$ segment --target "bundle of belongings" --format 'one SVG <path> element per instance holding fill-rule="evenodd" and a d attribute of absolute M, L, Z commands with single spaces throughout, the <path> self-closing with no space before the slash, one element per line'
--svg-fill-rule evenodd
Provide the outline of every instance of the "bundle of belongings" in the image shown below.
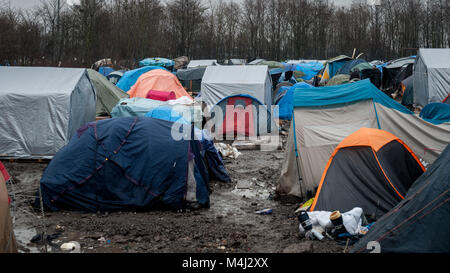
<path fill-rule="evenodd" d="M 314 211 L 310 212 L 302 211 L 298 217 L 300 234 L 311 240 L 315 240 L 316 239 L 321 240 L 326 236 L 337 241 L 338 243 L 351 245 L 357 242 L 361 237 L 367 233 L 371 225 L 367 221 L 364 215 L 362 208 L 356 207 L 349 211 L 344 213 L 337 211 L 332 212 L 326 211 Z"/>

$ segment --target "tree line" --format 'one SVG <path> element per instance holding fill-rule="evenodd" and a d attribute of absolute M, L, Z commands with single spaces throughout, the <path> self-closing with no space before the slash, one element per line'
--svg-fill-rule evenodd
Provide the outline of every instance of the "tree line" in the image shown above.
<path fill-rule="evenodd" d="M 348 7 L 335 6 L 331 0 L 246 0 L 239 2 L 214 0 L 80 0 L 78 5 L 69 6 L 62 0 L 43 0 L 34 10 L 13 10 L 4 5 L 0 7 L 0 64 L 71 66 L 89 66 L 98 59 L 111 58 L 123 66 L 132 66 L 145 57 L 162 57 L 175 58 L 179 56 L 187 56 L 192 59 L 209 58 L 219 59 L 242 58 L 263 58 L 271 60 L 300 59 L 326 59 L 342 54 L 351 55 L 354 48 L 368 60 L 378 59 L 385 60 L 403 56 L 414 55 L 420 47 L 442 48 L 450 46 L 450 7 L 447 0 L 382 0 L 381 5 L 373 6 L 362 0 L 356 0 Z"/>

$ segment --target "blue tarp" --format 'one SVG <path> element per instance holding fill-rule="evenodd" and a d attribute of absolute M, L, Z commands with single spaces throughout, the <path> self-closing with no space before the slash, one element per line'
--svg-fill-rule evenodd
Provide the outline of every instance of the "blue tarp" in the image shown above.
<path fill-rule="evenodd" d="M 387 107 L 392 108 L 407 114 L 414 114 L 410 110 L 398 103 L 378 89 L 367 79 L 363 80 L 352 83 L 334 86 L 328 86 L 315 88 L 311 89 L 307 88 L 298 88 L 294 94 L 293 102 L 295 107 L 305 107 L 318 106 L 333 105 L 364 100 L 370 99 Z"/>
<path fill-rule="evenodd" d="M 174 61 L 169 59 L 156 57 L 157 58 L 148 58 L 144 59 L 139 62 L 139 67 L 150 66 L 159 66 L 167 68 L 169 68 L 173 67 L 175 63 Z"/>
<path fill-rule="evenodd" d="M 293 71 L 300 71 L 304 73 L 306 75 L 301 77 L 301 78 L 305 80 L 310 80 L 315 76 L 317 75 L 319 71 L 323 69 L 323 64 L 319 62 L 309 62 L 307 63 L 303 63 L 295 64 L 293 68 Z"/>
<path fill-rule="evenodd" d="M 294 94 L 295 93 L 300 92 L 302 92 L 297 90 L 314 88 L 314 87 L 304 82 L 300 82 L 290 87 L 282 87 L 280 88 L 280 92 L 281 92 L 286 89 L 288 89 L 285 95 L 279 102 L 277 105 L 279 106 L 279 117 L 277 118 L 284 120 L 291 120 L 294 106 L 293 102 Z"/>
<path fill-rule="evenodd" d="M 98 72 L 106 77 L 107 76 L 111 73 L 115 71 L 115 70 L 110 67 L 106 66 L 103 66 L 99 68 Z"/>
<path fill-rule="evenodd" d="M 141 75 L 154 69 L 164 69 L 163 67 L 157 66 L 147 66 L 141 68 L 132 70 L 125 72 L 116 85 L 125 92 L 128 92 L 131 88 L 136 82 Z"/>
<path fill-rule="evenodd" d="M 209 167 L 210 174 L 211 174 L 217 179 L 224 182 L 231 182 L 231 179 L 228 174 L 224 165 L 222 158 L 214 146 L 214 144 L 211 138 L 206 130 L 201 130 L 197 128 L 194 128 L 197 139 L 201 141 L 200 142 L 204 150 L 207 164 Z M 187 125 L 191 124 L 183 118 L 181 114 L 175 111 L 171 108 L 166 106 L 161 106 L 156 108 L 149 111 L 145 116 L 175 122 L 179 122 Z"/>
<path fill-rule="evenodd" d="M 172 122 L 146 117 L 130 117 L 105 120 L 89 123 L 79 129 L 70 142 L 57 153 L 44 172 L 41 180 L 42 198 L 45 207 L 53 211 L 62 210 L 69 210 L 95 212 L 100 211 L 127 211 L 146 210 L 162 205 L 177 209 L 182 208 L 185 204 L 185 195 L 187 190 L 188 158 L 195 159 L 194 175 L 196 182 L 196 196 L 199 204 L 209 208 L 208 174 L 205 163 L 199 149 L 200 145 L 198 141 L 192 140 L 174 140 L 171 136 Z"/>
<path fill-rule="evenodd" d="M 443 103 L 430 103 L 424 107 L 420 113 L 420 117 L 429 122 L 435 124 L 439 124 L 447 122 L 450 122 L 450 105 Z"/>

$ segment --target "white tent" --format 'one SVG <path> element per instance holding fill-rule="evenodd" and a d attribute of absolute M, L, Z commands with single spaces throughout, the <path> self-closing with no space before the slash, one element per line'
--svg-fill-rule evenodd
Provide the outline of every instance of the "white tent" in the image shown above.
<path fill-rule="evenodd" d="M 251 66 L 208 66 L 202 79 L 201 92 L 201 98 L 207 105 L 212 106 L 216 104 L 221 100 L 229 96 L 242 94 L 252 96 L 270 108 L 272 100 L 272 81 L 269 73 L 268 66 L 253 65 Z"/>
<path fill-rule="evenodd" d="M 415 66 L 414 67 L 414 104 L 424 106 L 433 102 L 441 102 L 450 94 L 450 49 L 419 49 Z"/>
<path fill-rule="evenodd" d="M 96 95 L 95 90 L 90 80 L 86 69 L 35 67 L 0 67 L 0 108 L 2 112 L 0 116 L 0 158 L 50 158 L 61 148 L 65 145 L 81 126 L 88 122 L 96 120 Z"/>
<path fill-rule="evenodd" d="M 192 68 L 202 66 L 214 66 L 218 65 L 217 60 L 213 59 L 205 59 L 201 60 L 191 60 L 187 66 L 187 68 Z"/>
<path fill-rule="evenodd" d="M 309 89 L 296 89 L 294 95 L 294 113 L 286 148 L 284 162 L 277 188 L 277 192 L 282 195 L 305 196 L 312 196 L 318 186 L 327 163 L 331 155 L 339 143 L 345 138 L 362 127 L 382 129 L 399 137 L 412 149 L 415 154 L 426 162 L 432 164 L 450 141 L 450 123 L 435 125 L 423 120 L 404 107 L 387 96 L 371 84 L 369 80 L 365 80 L 349 84 Z"/>

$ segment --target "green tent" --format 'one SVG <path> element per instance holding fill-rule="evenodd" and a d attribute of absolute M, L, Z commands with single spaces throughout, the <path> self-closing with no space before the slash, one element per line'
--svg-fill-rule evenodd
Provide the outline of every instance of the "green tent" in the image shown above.
<path fill-rule="evenodd" d="M 349 83 L 350 77 L 350 75 L 344 74 L 339 74 L 330 79 L 326 85 L 329 86 L 341 85 L 342 84 Z"/>
<path fill-rule="evenodd" d="M 119 88 L 113 84 L 105 77 L 96 71 L 88 68 L 88 74 L 96 92 L 96 116 L 103 116 L 110 115 L 113 108 L 118 102 L 121 98 L 128 98 L 129 96 Z"/>

